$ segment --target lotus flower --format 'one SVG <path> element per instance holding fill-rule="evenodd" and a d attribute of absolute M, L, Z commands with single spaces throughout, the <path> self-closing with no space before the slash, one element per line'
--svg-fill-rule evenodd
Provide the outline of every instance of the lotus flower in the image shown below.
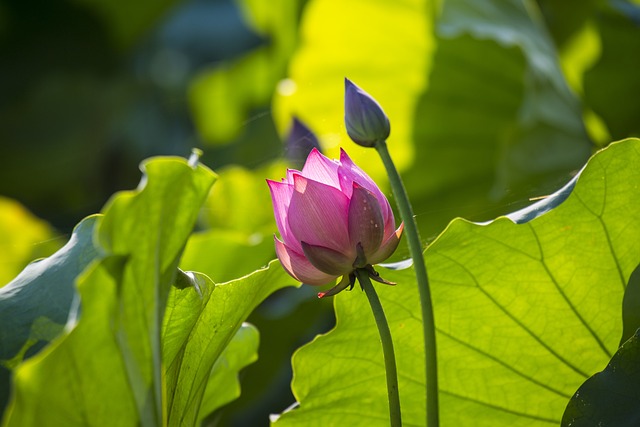
<path fill-rule="evenodd" d="M 396 231 L 394 216 L 388 201 L 370 177 L 351 161 L 345 151 L 341 150 L 340 160 L 331 160 L 320 153 L 317 149 L 312 149 L 301 171 L 288 170 L 286 178 L 279 182 L 268 180 L 277 225 L 282 241 L 274 236 L 277 256 L 286 271 L 298 281 L 311 285 L 324 285 L 343 275 L 342 281 L 331 294 L 336 293 L 354 282 L 354 271 L 359 268 L 366 268 L 375 280 L 382 281 L 371 266 L 385 260 L 395 251 L 402 233 L 403 224 Z"/>

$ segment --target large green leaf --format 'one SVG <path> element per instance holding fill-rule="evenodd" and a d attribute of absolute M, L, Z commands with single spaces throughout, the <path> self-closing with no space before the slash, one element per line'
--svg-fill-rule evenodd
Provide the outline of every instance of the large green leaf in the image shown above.
<path fill-rule="evenodd" d="M 412 196 L 420 228 L 424 237 L 437 235 L 453 217 L 463 215 L 481 221 L 507 212 L 506 206 L 549 193 L 585 163 L 591 153 L 591 144 L 585 133 L 579 101 L 565 83 L 554 46 L 532 2 L 484 0 L 478 1 L 446 0 L 433 28 L 434 0 L 390 2 L 315 0 L 305 10 L 301 42 L 290 65 L 289 77 L 274 100 L 275 117 L 281 130 L 285 130 L 292 115 L 298 115 L 316 131 L 328 153 L 334 155 L 339 144 L 383 186 L 386 179 L 381 163 L 371 157 L 371 151 L 353 145 L 345 134 L 343 120 L 343 77 L 347 76 L 373 95 L 382 105 L 390 118 L 392 130 L 388 143 L 391 153 L 404 176 L 407 189 Z"/>
<path fill-rule="evenodd" d="M 273 233 L 276 228 L 269 194 L 264 177 L 278 180 L 287 173 L 283 162 L 277 162 L 254 171 L 236 166 L 229 166 L 219 171 L 219 177 L 204 205 L 201 214 L 201 223 L 207 230 L 191 235 L 181 260 L 180 267 L 184 270 L 203 272 L 217 283 L 225 282 L 243 276 L 264 266 L 275 257 L 273 241 Z"/>
<path fill-rule="evenodd" d="M 623 312 L 623 333 L 621 341 L 621 346 L 603 371 L 596 374 L 584 382 L 572 397 L 568 404 L 562 419 L 562 426 L 575 427 L 601 425 L 621 427 L 627 427 L 636 426 L 640 420 L 640 399 L 638 392 L 640 385 L 640 311 L 640 263 L 631 275 L 625 291 L 622 308 Z"/>
<path fill-rule="evenodd" d="M 273 214 L 270 196 L 264 178 L 278 180 L 286 174 L 286 165 L 282 162 L 276 162 L 254 171 L 232 165 L 219 171 L 219 177 L 207 199 L 201 213 L 201 223 L 206 230 L 191 235 L 184 252 L 180 266 L 184 270 L 196 271 L 204 273 L 217 283 L 225 282 L 243 276 L 264 266 L 275 257 L 273 234 L 276 227 Z"/>
<path fill-rule="evenodd" d="M 237 372 L 248 364 L 256 361 L 258 357 L 259 335 L 258 330 L 253 326 L 247 323 L 243 323 L 214 365 L 211 371 L 199 411 L 198 419 L 201 420 L 218 408 L 236 398 L 240 395 L 240 385 L 237 376 Z"/>
<path fill-rule="evenodd" d="M 623 320 L 623 330 L 622 337 L 619 344 L 621 345 L 633 336 L 636 331 L 640 328 L 640 263 L 631 275 L 625 291 L 622 308 Z"/>
<path fill-rule="evenodd" d="M 124 359 L 113 324 L 118 312 L 118 289 L 126 260 L 118 257 L 110 257 L 94 265 L 76 282 L 82 301 L 82 317 L 75 328 L 55 341 L 36 356 L 21 364 L 15 371 L 13 399 L 4 417 L 4 426 L 32 426 L 53 425 L 82 426 L 86 425 L 101 426 L 114 425 L 133 426 L 138 424 L 138 415 L 133 388 L 143 388 L 147 385 L 139 378 L 128 378 Z M 153 425 L 148 420 L 145 425 Z"/>
<path fill-rule="evenodd" d="M 606 368 L 589 379 L 580 387 L 570 401 L 562 420 L 562 427 L 579 427 L 602 426 L 631 427 L 640 425 L 640 397 L 638 393 L 640 386 L 640 330 L 638 330 L 615 354 Z"/>
<path fill-rule="evenodd" d="M 97 217 L 92 215 L 77 225 L 68 243 L 54 254 L 48 258 L 31 263 L 13 280 L 0 290 L 0 371 L 4 373 L 0 379 L 0 412 L 3 411 L 9 400 L 11 376 L 10 371 L 26 357 L 34 355 L 45 345 L 58 335 L 67 321 L 73 298 L 76 296 L 74 285 L 75 278 L 99 255 L 92 239 Z M 27 239 L 42 235 L 35 231 L 42 227 L 26 227 L 32 219 L 25 217 L 22 230 L 28 230 L 22 238 Z M 13 239 L 7 239 L 7 242 L 19 243 Z M 14 221 L 8 221 L 8 225 L 12 224 L 17 225 Z M 20 232 L 17 228 L 12 233 Z"/>
<path fill-rule="evenodd" d="M 617 348 L 622 331 L 621 316 L 624 287 L 640 259 L 640 188 L 640 140 L 633 139 L 617 143 L 595 155 L 582 172 L 571 194 L 560 206 L 519 225 L 505 216 L 486 224 L 474 224 L 461 219 L 453 221 L 446 230 L 425 252 L 432 288 L 437 328 L 441 412 L 442 426 L 535 426 L 558 425 L 568 399 L 589 376 L 603 369 Z M 293 390 L 301 406 L 281 416 L 275 426 L 388 425 L 386 394 L 382 354 L 372 316 L 364 295 L 357 291 L 336 296 L 337 328 L 299 350 L 294 357 Z M 394 287 L 377 286 L 391 326 L 397 356 L 404 425 L 424 425 L 424 374 L 421 326 L 416 285 L 412 270 L 382 272 L 383 277 L 400 283 Z"/>
<path fill-rule="evenodd" d="M 282 162 L 274 162 L 262 168 L 252 170 L 232 165 L 219 170 L 219 178 L 212 190 L 204 206 L 202 220 L 208 228 L 241 231 L 248 236 L 258 233 L 272 234 L 275 229 L 275 225 L 269 192 L 265 191 L 266 185 L 265 178 L 279 180 L 286 175 L 286 164 Z"/>
<path fill-rule="evenodd" d="M 14 398 L 5 418 L 6 425 L 123 425 L 161 425 L 163 421 L 160 329 L 169 289 L 174 280 L 178 259 L 215 177 L 206 167 L 190 164 L 184 159 L 159 158 L 143 163 L 145 175 L 138 190 L 117 194 L 108 205 L 95 233 L 103 253 L 103 259 L 92 266 L 77 282 L 82 308 L 77 327 L 59 338 L 42 352 L 15 368 Z"/>
<path fill-rule="evenodd" d="M 236 333 L 254 308 L 273 292 L 281 287 L 293 285 L 293 281 L 275 261 L 269 267 L 237 280 L 215 286 L 207 276 L 191 272 L 195 285 L 180 290 L 175 289 L 171 292 L 163 336 L 164 346 L 163 360 L 167 367 L 166 377 L 169 419 L 169 426 L 193 425 L 197 420 L 207 415 L 206 411 L 212 409 L 235 396 L 233 388 L 229 389 L 227 383 L 208 383 L 212 368 Z M 243 348 L 227 352 L 226 358 L 239 357 L 250 358 L 251 354 L 242 356 Z M 200 405 L 205 394 L 207 388 L 204 413 L 200 413 Z M 230 372 L 213 372 L 213 381 L 221 374 L 228 376 Z M 230 369 L 233 374 L 240 366 L 236 366 Z M 212 395 L 217 395 L 215 401 L 210 399 Z"/>
<path fill-rule="evenodd" d="M 412 115 L 418 97 L 425 85 L 426 72 L 434 46 L 431 25 L 431 15 L 426 0 L 407 0 L 396 2 L 357 0 L 313 0 L 308 3 L 303 16 L 299 46 L 289 65 L 289 78 L 280 84 L 274 100 L 274 118 L 283 134 L 290 124 L 292 116 L 298 116 L 320 137 L 329 154 L 337 157 L 339 144 L 349 141 L 344 125 L 344 78 L 348 77 L 374 96 L 383 106 L 391 121 L 390 149 L 402 169 L 412 161 L 413 146 L 411 140 L 413 122 Z M 352 145 L 348 151 L 352 157 L 376 178 L 383 176 L 383 166 L 378 162 L 369 162 L 371 152 Z"/>
<path fill-rule="evenodd" d="M 428 89 L 419 101 L 415 116 L 416 166 L 405 175 L 406 184 L 413 197 L 416 211 L 426 213 L 418 218 L 425 236 L 439 232 L 453 216 L 460 215 L 484 221 L 505 212 L 505 206 L 548 193 L 584 164 L 590 155 L 591 146 L 582 123 L 582 113 L 579 103 L 566 84 L 558 61 L 555 48 L 533 6 L 517 0 L 504 1 L 486 0 L 477 1 L 445 0 L 438 24 L 437 49 L 434 56 Z"/>
<path fill-rule="evenodd" d="M 91 216 L 80 222 L 76 227 L 68 243 L 53 255 L 48 258 L 31 263 L 12 281 L 0 290 L 0 360 L 3 364 L 14 365 L 21 361 L 21 353 L 27 351 L 29 347 L 39 341 L 51 341 L 62 329 L 68 318 L 70 309 L 75 292 L 74 283 L 77 277 L 98 255 L 98 250 L 92 241 L 94 229 L 99 216 Z"/>
<path fill-rule="evenodd" d="M 240 231 L 228 230 L 212 230 L 192 235 L 188 242 L 183 256 L 180 263 L 181 269 L 206 273 L 211 279 L 217 282 L 229 281 L 245 275 L 265 265 L 275 257 L 273 238 L 259 233 L 248 235 Z"/>

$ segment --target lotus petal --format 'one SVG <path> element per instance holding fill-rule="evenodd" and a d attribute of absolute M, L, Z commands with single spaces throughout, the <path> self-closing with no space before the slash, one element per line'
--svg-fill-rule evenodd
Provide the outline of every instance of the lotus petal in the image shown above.
<path fill-rule="evenodd" d="M 330 275 L 323 272 L 314 267 L 305 256 L 293 250 L 274 236 L 276 252 L 277 256 L 285 270 L 293 277 L 300 282 L 311 285 L 325 285 L 339 277 L 335 275 Z"/>

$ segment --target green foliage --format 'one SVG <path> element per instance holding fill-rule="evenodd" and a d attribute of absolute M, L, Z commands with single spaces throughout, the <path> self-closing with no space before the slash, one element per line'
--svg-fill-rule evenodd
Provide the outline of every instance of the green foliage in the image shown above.
<path fill-rule="evenodd" d="M 632 337 L 637 330 L 640 329 L 640 263 L 631 275 L 625 291 L 622 308 L 623 320 L 623 330 L 622 337 L 620 341 L 620 345 Z"/>
<path fill-rule="evenodd" d="M 55 233 L 48 224 L 37 218 L 16 201 L 0 196 L 0 243 L 0 260 L 0 288 L 8 283 L 32 260 L 48 256 L 60 247 L 59 241 L 55 237 Z"/>
<path fill-rule="evenodd" d="M 557 53 L 538 16 L 519 1 L 498 2 L 490 0 L 475 2 L 449 0 L 445 2 L 438 23 L 437 49 L 434 56 L 428 89 L 419 100 L 415 116 L 416 164 L 422 166 L 408 171 L 406 178 L 417 212 L 437 203 L 444 212 L 423 217 L 425 235 L 439 232 L 450 219 L 448 208 L 465 217 L 488 219 L 500 213 L 505 203 L 522 201 L 540 191 L 549 192 L 565 180 L 570 172 L 579 169 L 590 156 L 591 145 L 584 130 L 579 102 L 568 88 L 556 58 Z"/>
<path fill-rule="evenodd" d="M 275 227 L 275 223 L 271 207 L 271 198 L 269 192 L 265 190 L 266 186 L 265 178 L 279 179 L 285 174 L 286 166 L 283 162 L 275 162 L 263 168 L 252 170 L 233 165 L 220 170 L 219 178 L 205 203 L 202 214 L 202 221 L 207 228 L 240 231 L 248 236 L 256 233 L 273 234 Z"/>
<path fill-rule="evenodd" d="M 330 155 L 337 157 L 339 144 L 349 145 L 343 118 L 343 102 L 344 78 L 347 77 L 374 97 L 383 107 L 391 122 L 390 149 L 400 168 L 404 168 L 413 161 L 412 129 L 414 121 L 412 116 L 418 97 L 423 91 L 434 45 L 431 24 L 432 17 L 426 1 L 414 0 L 402 2 L 372 2 L 365 0 L 344 1 L 330 0 L 315 0 L 307 6 L 302 24 L 300 45 L 290 63 L 288 78 L 278 89 L 273 103 L 275 120 L 282 134 L 289 127 L 292 115 L 300 117 L 322 140 Z M 349 150 L 350 155 L 379 181 L 383 174 L 383 165 L 369 161 L 369 151 L 353 148 Z"/>
<path fill-rule="evenodd" d="M 133 3 L 125 3 L 119 0 L 112 0 L 101 2 L 93 2 L 86 0 L 74 0 L 80 5 L 88 3 L 94 9 L 94 13 L 98 14 L 107 24 L 110 30 L 113 43 L 121 49 L 126 50 L 131 49 L 139 38 L 146 32 L 173 6 L 179 1 L 175 0 L 146 0 Z"/>
<path fill-rule="evenodd" d="M 602 372 L 597 373 L 582 384 L 572 397 L 568 404 L 562 419 L 562 426 L 572 426 L 576 427 L 598 425 L 607 425 L 624 427 L 637 425 L 640 419 L 639 402 L 637 391 L 640 384 L 640 348 L 639 344 L 640 324 L 640 263 L 631 275 L 625 291 L 622 307 L 623 321 L 623 331 L 620 347 Z"/>
<path fill-rule="evenodd" d="M 211 372 L 212 368 L 251 311 L 270 294 L 279 288 L 293 284 L 293 280 L 276 264 L 272 263 L 267 269 L 260 270 L 243 278 L 223 284 L 214 285 L 207 276 L 196 273 L 194 277 L 196 285 L 180 290 L 174 289 L 170 297 L 170 304 L 167 311 L 163 336 L 164 345 L 163 360 L 167 367 L 167 406 L 169 410 L 169 425 L 193 425 L 209 413 L 201 412 L 200 407 L 209 379 L 216 381 L 220 375 L 227 375 L 227 382 L 211 384 L 207 393 L 206 407 L 214 409 L 220 404 L 237 397 L 237 388 L 228 388 L 228 372 Z M 257 337 L 254 337 L 252 347 L 244 348 L 237 343 L 227 351 L 226 358 L 241 358 L 235 365 L 236 369 L 246 364 L 253 356 L 251 349 L 257 347 Z M 240 335 L 236 339 L 245 341 L 252 338 Z M 236 353 L 231 352 L 236 348 Z"/>
<path fill-rule="evenodd" d="M 276 0 L 265 3 L 259 0 L 242 0 L 238 1 L 248 22 L 265 40 L 263 45 L 256 48 L 240 58 L 233 61 L 227 61 L 199 75 L 192 83 L 190 100 L 201 137 L 212 144 L 227 144 L 243 132 L 248 119 L 253 120 L 250 116 L 251 110 L 268 104 L 278 81 L 283 78 L 288 60 L 295 47 L 300 1 L 284 0 Z"/>
<path fill-rule="evenodd" d="M 217 409 L 240 395 L 240 387 L 237 377 L 237 372 L 248 364 L 256 361 L 258 357 L 259 332 L 255 327 L 244 322 L 231 341 L 224 349 L 211 370 L 206 389 L 199 411 L 198 420 L 202 419 Z"/>
<path fill-rule="evenodd" d="M 371 161 L 369 152 L 349 144 L 344 130 L 341 80 L 345 75 L 373 95 L 381 103 L 391 120 L 390 152 L 402 172 L 416 212 L 425 212 L 417 218 L 423 236 L 435 236 L 457 215 L 484 220 L 505 212 L 504 206 L 550 192 L 584 164 L 591 152 L 591 145 L 584 128 L 579 100 L 568 88 L 558 60 L 555 47 L 534 7 L 518 1 L 501 2 L 489 0 L 481 2 L 450 0 L 443 2 L 441 14 L 434 18 L 432 2 L 378 3 L 353 1 L 346 5 L 330 0 L 320 0 L 307 9 L 303 30 L 305 37 L 292 62 L 290 77 L 297 89 L 291 93 L 279 93 L 273 104 L 282 130 L 291 114 L 300 115 L 319 135 L 330 153 L 340 144 L 347 146 L 351 156 L 380 182 L 385 180 L 380 163 Z M 325 27 L 331 20 L 332 34 L 326 34 Z M 379 52 L 392 52 L 393 60 Z M 334 12 L 339 6 L 342 12 L 336 18 Z"/>
<path fill-rule="evenodd" d="M 640 340 L 639 329 L 630 339 L 621 346 L 605 369 L 588 380 L 580 387 L 570 401 L 562 420 L 562 427 L 605 426 L 628 427 L 637 426 L 640 422 L 640 400 L 638 396 L 638 389 L 640 385 Z"/>
<path fill-rule="evenodd" d="M 3 191 L 55 222 L 71 225 L 103 203 L 104 195 L 126 185 L 128 172 L 154 140 L 158 151 L 182 150 L 194 137 L 183 129 L 188 102 L 201 141 L 213 143 L 203 157 L 217 166 L 233 161 L 253 167 L 283 152 L 279 142 L 296 114 L 316 132 L 330 157 L 341 146 L 384 187 L 383 167 L 368 151 L 348 142 L 343 123 L 343 78 L 347 76 L 378 99 L 391 119 L 390 150 L 404 177 L 423 237 L 433 241 L 454 216 L 486 221 L 528 204 L 529 198 L 551 193 L 579 171 L 596 145 L 638 134 L 638 54 L 638 1 L 408 0 L 404 1 L 328 0 L 219 2 L 226 18 L 245 17 L 234 30 L 253 37 L 254 47 L 239 44 L 215 58 L 188 53 L 197 31 L 164 41 L 148 32 L 174 2 L 142 3 L 123 8 L 120 0 L 100 4 L 81 0 L 48 5 L 36 15 L 16 3 L 0 8 L 2 51 L 7 55 L 9 95 L 2 105 Z M 274 292 L 293 283 L 272 258 L 274 224 L 265 179 L 284 176 L 284 164 L 274 162 L 252 170 L 226 166 L 210 193 L 213 173 L 183 160 L 162 157 L 145 163 L 145 176 L 137 191 L 118 194 L 99 215 L 81 221 L 62 250 L 51 228 L 12 201 L 0 199 L 0 258 L 0 339 L 0 407 L 7 402 L 10 382 L 14 394 L 3 425 L 194 425 L 239 395 L 238 371 L 256 359 L 259 346 L 262 365 L 246 371 L 250 399 L 285 382 L 283 363 L 292 348 L 322 325 L 328 301 L 316 301 L 312 287 L 277 295 L 252 316 L 258 328 L 244 323 L 254 308 Z M 638 208 L 639 141 L 627 140 L 598 153 L 566 188 L 529 208 L 481 225 L 457 219 L 424 252 L 432 278 L 438 332 L 442 426 L 557 425 L 568 401 L 563 423 L 635 424 L 637 416 L 638 312 L 640 287 Z M 387 409 L 383 367 L 376 329 L 364 296 L 358 290 L 336 297 L 337 328 L 296 352 L 293 390 L 302 407 L 285 413 L 274 425 L 385 425 Z M 405 425 L 424 425 L 424 390 L 420 315 L 412 269 L 382 273 L 399 286 L 379 288 L 396 344 Z M 255 401 L 245 400 L 234 408 L 245 413 L 255 411 Z M 135 77 L 124 74 L 134 45 Z M 183 60 L 162 71 L 162 62 L 175 57 Z M 282 399 L 266 411 L 280 411 Z M 407 258 L 400 247 L 395 259 Z"/>
<path fill-rule="evenodd" d="M 621 310 L 626 281 L 640 261 L 640 227 L 633 213 L 640 209 L 637 183 L 640 160 L 640 140 L 628 140 L 611 146 L 593 157 L 582 172 L 570 196 L 555 209 L 519 225 L 504 217 L 483 225 L 457 220 L 424 252 L 432 285 L 437 331 L 442 425 L 509 426 L 559 424 L 566 402 L 581 383 L 607 363 L 616 350 L 622 333 Z M 315 425 L 336 425 L 337 420 L 348 425 L 386 425 L 388 421 L 382 354 L 370 310 L 359 291 L 336 296 L 337 327 L 300 350 L 294 357 L 294 391 L 301 407 L 283 415 L 274 426 Z M 398 360 L 401 401 L 405 425 L 424 425 L 424 395 L 421 328 L 416 285 L 412 270 L 383 272 L 384 277 L 399 283 L 396 287 L 377 286 L 391 327 Z"/>
<path fill-rule="evenodd" d="M 78 282 L 78 290 L 82 299 L 82 309 L 81 320 L 73 330 L 64 334 L 53 344 L 37 355 L 18 366 L 14 373 L 14 393 L 12 402 L 5 415 L 5 426 L 67 425 L 135 425 L 139 422 L 143 425 L 153 425 L 156 414 L 151 400 L 146 413 L 138 414 L 136 397 L 140 399 L 147 393 L 151 394 L 151 380 L 142 378 L 140 373 L 132 371 L 133 376 L 128 378 L 126 360 L 135 368 L 137 363 L 130 357 L 131 351 L 123 342 L 124 328 L 118 324 L 119 311 L 118 289 L 126 262 L 124 258 L 110 257 L 94 265 Z"/>
<path fill-rule="evenodd" d="M 160 327 L 169 289 L 174 279 L 178 258 L 195 222 L 198 210 L 216 177 L 203 166 L 190 167 L 185 160 L 160 158 L 143 164 L 145 175 L 138 191 L 119 194 L 108 204 L 95 232 L 102 258 L 91 265 L 88 271 L 81 275 L 77 284 L 82 304 L 80 319 L 76 328 L 66 332 L 41 354 L 17 367 L 15 371 L 15 394 L 13 406 L 8 409 L 7 425 L 42 425 L 44 421 L 38 417 L 50 416 L 67 425 L 81 425 L 96 414 L 100 423 L 158 425 L 163 419 L 160 347 Z M 78 388 L 63 387 L 69 375 L 77 377 Z M 54 407 L 56 415 L 48 415 Z M 103 406 L 101 401 L 111 401 Z"/>
<path fill-rule="evenodd" d="M 4 419 L 5 425 L 163 425 L 166 419 L 170 425 L 191 425 L 239 394 L 236 372 L 255 359 L 258 342 L 257 330 L 242 323 L 257 305 L 275 290 L 293 283 L 281 268 L 266 268 L 237 280 L 217 285 L 204 274 L 182 272 L 176 268 L 186 242 L 215 177 L 206 167 L 188 164 L 184 159 L 158 158 L 143 163 L 145 175 L 138 190 L 117 194 L 105 208 L 104 215 L 90 217 L 78 225 L 70 242 L 52 257 L 32 264 L 13 282 L 3 289 L 4 317 L 2 335 L 5 364 L 14 370 L 14 394 Z M 38 339 L 53 342 L 34 357 L 20 363 L 21 348 Z M 71 307 L 75 282 L 80 296 Z"/>
<path fill-rule="evenodd" d="M 0 368 L 3 374 L 0 378 L 0 409 L 4 409 L 8 403 L 11 377 L 10 370 L 16 367 L 26 355 L 33 355 L 61 332 L 67 320 L 73 299 L 77 297 L 74 287 L 75 278 L 97 257 L 97 250 L 92 241 L 93 232 L 98 216 L 93 216 L 82 221 L 75 229 L 68 243 L 57 252 L 48 258 L 31 263 L 13 280 L 0 290 Z M 7 226 L 8 242 L 16 244 L 5 259 L 12 259 L 24 254 L 24 247 L 19 242 L 32 239 L 44 231 L 48 234 L 49 230 L 41 224 L 28 216 L 7 216 Z M 11 225 L 22 225 L 22 228 L 10 229 Z M 24 213 L 23 207 L 18 209 L 17 213 Z"/>
<path fill-rule="evenodd" d="M 640 27 L 637 22 L 637 17 L 640 13 L 640 5 L 633 6 L 629 4 L 628 8 L 620 10 L 607 9 L 600 11 L 600 19 L 598 19 L 599 33 L 601 40 L 601 55 L 598 62 L 586 73 L 584 82 L 586 102 L 604 119 L 613 138 L 617 139 L 632 135 L 636 136 L 640 135 L 640 129 L 637 118 L 640 113 L 640 105 L 635 102 L 619 101 L 627 99 L 628 94 L 640 92 L 640 83 L 632 71 L 640 66 L 640 57 L 636 55 L 626 55 L 625 52 L 637 52 L 640 48 Z M 626 2 L 611 2 L 622 5 Z"/>
<path fill-rule="evenodd" d="M 98 216 L 92 216 L 81 222 L 75 229 L 68 243 L 51 257 L 34 262 L 25 268 L 17 277 L 0 291 L 0 350 L 0 360 L 5 366 L 13 367 L 22 360 L 22 356 L 31 346 L 39 341 L 49 342 L 60 332 L 67 321 L 72 302 L 75 294 L 74 281 L 85 268 L 98 257 L 98 250 L 94 245 L 92 239 Z"/>
<path fill-rule="evenodd" d="M 247 274 L 265 265 L 275 257 L 272 238 L 258 233 L 248 235 L 242 232 L 230 230 L 219 230 L 215 229 L 205 232 L 193 234 L 188 241 L 180 265 L 182 269 L 187 270 L 202 272 L 217 282 L 224 282 Z"/>
<path fill-rule="evenodd" d="M 276 228 L 271 207 L 271 201 L 269 193 L 266 189 L 265 177 L 276 178 L 285 174 L 285 165 L 277 162 L 267 167 L 253 171 L 237 166 L 231 166 L 220 171 L 218 180 L 206 200 L 201 213 L 201 222 L 205 230 L 193 234 L 187 243 L 180 265 L 183 270 L 190 270 L 204 273 L 218 283 L 225 282 L 247 274 L 267 264 L 275 255 L 272 236 Z"/>

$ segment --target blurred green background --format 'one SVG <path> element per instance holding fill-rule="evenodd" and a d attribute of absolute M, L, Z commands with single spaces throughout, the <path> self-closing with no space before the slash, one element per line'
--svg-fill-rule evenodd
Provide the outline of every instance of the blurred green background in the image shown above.
<path fill-rule="evenodd" d="M 271 236 L 275 230 L 265 178 L 279 179 L 288 165 L 285 143 L 293 115 L 298 117 L 317 133 L 326 154 L 336 157 L 340 145 L 388 191 L 383 169 L 375 154 L 348 141 L 342 121 L 343 78 L 347 76 L 378 99 L 391 118 L 390 149 L 405 178 L 425 244 L 434 239 L 454 216 L 481 222 L 515 210 L 559 188 L 575 174 L 594 151 L 614 140 L 640 135 L 640 4 L 639 0 L 531 1 L 448 0 L 440 2 L 409 0 L 207 0 L 175 1 L 1 0 L 0 5 L 0 209 L 0 283 L 5 284 L 30 261 L 52 253 L 65 242 L 77 221 L 100 209 L 114 192 L 135 187 L 140 179 L 139 161 L 154 155 L 188 156 L 194 146 L 203 150 L 202 162 L 220 174 L 192 239 L 227 248 L 228 259 L 216 264 L 214 282 L 224 282 L 262 266 L 274 257 Z M 291 376 L 289 360 L 293 350 L 333 324 L 330 302 L 315 300 L 315 288 L 280 290 L 249 319 L 261 332 L 260 360 L 242 372 L 243 396 L 210 418 L 210 425 L 268 425 L 268 416 L 295 402 L 288 388 Z M 191 269 L 211 270 L 199 264 L 188 244 L 183 263 Z M 402 246 L 393 259 L 407 258 Z"/>

